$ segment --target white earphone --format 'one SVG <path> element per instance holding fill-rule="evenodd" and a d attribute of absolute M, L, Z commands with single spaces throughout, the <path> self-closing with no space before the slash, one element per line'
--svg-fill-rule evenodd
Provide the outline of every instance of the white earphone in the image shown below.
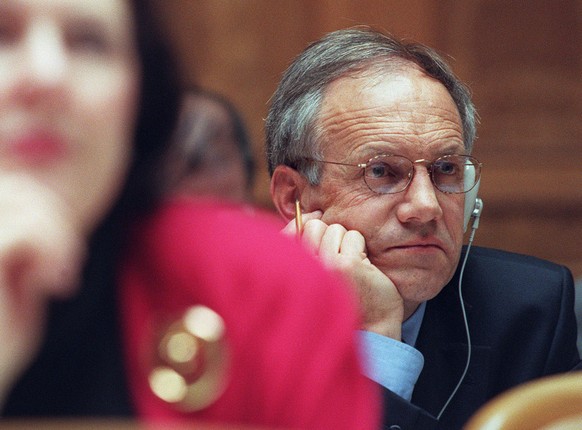
<path fill-rule="evenodd" d="M 464 231 L 466 232 L 470 221 L 473 216 L 475 219 L 473 228 L 477 228 L 479 217 L 481 213 L 483 205 L 482 199 L 478 198 L 478 194 L 480 183 L 480 178 L 479 180 L 472 189 L 465 194 L 464 217 Z M 473 183 L 475 176 L 475 169 L 473 168 L 465 167 L 465 180 Z"/>

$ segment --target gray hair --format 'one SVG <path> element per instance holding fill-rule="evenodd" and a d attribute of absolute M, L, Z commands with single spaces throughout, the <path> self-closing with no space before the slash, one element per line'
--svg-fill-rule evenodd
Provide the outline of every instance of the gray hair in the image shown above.
<path fill-rule="evenodd" d="M 267 160 L 270 176 L 277 165 L 288 165 L 298 170 L 313 184 L 317 184 L 320 178 L 318 163 L 305 162 L 309 158 L 317 159 L 321 157 L 318 141 L 324 131 L 317 127 L 317 120 L 325 89 L 334 80 L 345 76 L 369 71 L 381 75 L 405 67 L 418 67 L 427 75 L 439 81 L 446 87 L 457 107 L 462 122 L 464 144 L 467 154 L 471 152 L 476 135 L 477 116 L 469 90 L 455 75 L 441 56 L 431 48 L 417 43 L 404 42 L 369 28 L 352 28 L 332 32 L 307 47 L 295 60 L 285 72 L 279 85 L 271 100 L 271 104 L 265 126 Z"/>

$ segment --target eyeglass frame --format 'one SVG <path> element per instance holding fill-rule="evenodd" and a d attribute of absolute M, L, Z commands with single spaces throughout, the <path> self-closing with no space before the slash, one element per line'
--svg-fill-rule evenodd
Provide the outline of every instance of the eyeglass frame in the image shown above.
<path fill-rule="evenodd" d="M 366 163 L 361 163 L 355 164 L 323 160 L 307 157 L 301 159 L 305 161 L 318 162 L 328 164 L 352 167 L 356 167 L 362 169 L 362 176 L 367 187 L 373 192 L 380 195 L 389 194 L 397 194 L 403 192 L 408 189 L 414 178 L 415 171 L 414 164 L 424 164 L 429 174 L 432 184 L 436 189 L 445 194 L 465 194 L 469 192 L 476 186 L 480 179 L 481 174 L 482 164 L 478 159 L 473 156 L 465 154 L 449 154 L 437 157 L 433 161 L 425 159 L 411 160 L 407 157 L 396 154 L 380 154 L 370 158 Z M 370 165 L 372 161 L 384 157 L 399 157 L 407 160 L 413 165 L 408 174 L 408 181 L 403 189 L 397 191 L 382 193 L 371 188 L 366 179 L 366 168 Z M 470 160 L 475 169 L 475 177 L 473 186 L 467 190 L 458 192 L 449 191 L 445 191 L 439 188 L 435 181 L 432 168 L 435 162 L 439 160 L 454 156 L 459 157 L 464 157 Z"/>

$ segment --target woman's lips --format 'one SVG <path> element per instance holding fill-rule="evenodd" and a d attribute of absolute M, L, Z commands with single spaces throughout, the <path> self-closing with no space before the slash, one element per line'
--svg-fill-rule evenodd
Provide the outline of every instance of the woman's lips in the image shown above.
<path fill-rule="evenodd" d="M 17 138 L 9 145 L 9 149 L 17 159 L 29 164 L 44 164 L 56 161 L 65 157 L 67 152 L 67 148 L 62 138 L 58 134 L 41 132 L 42 133 L 30 133 Z"/>

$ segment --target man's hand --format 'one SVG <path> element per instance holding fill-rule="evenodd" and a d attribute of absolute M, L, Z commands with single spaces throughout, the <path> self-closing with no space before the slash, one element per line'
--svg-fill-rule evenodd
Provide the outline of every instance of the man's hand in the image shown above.
<path fill-rule="evenodd" d="M 320 210 L 312 213 L 303 214 L 301 240 L 315 255 L 319 256 L 325 265 L 344 274 L 353 284 L 360 302 L 363 318 L 363 329 L 396 339 L 401 341 L 401 329 L 404 313 L 403 301 L 392 281 L 367 259 L 365 238 L 360 232 L 353 230 L 348 230 L 339 224 L 326 224 L 321 219 L 323 214 Z M 291 220 L 283 230 L 284 234 L 297 236 L 295 220 Z"/>
<path fill-rule="evenodd" d="M 50 298 L 65 296 L 74 292 L 84 257 L 84 242 L 66 205 L 46 187 L 28 177 L 0 172 L 0 406 L 12 385 L 34 358 L 43 335 L 47 305 Z"/>

